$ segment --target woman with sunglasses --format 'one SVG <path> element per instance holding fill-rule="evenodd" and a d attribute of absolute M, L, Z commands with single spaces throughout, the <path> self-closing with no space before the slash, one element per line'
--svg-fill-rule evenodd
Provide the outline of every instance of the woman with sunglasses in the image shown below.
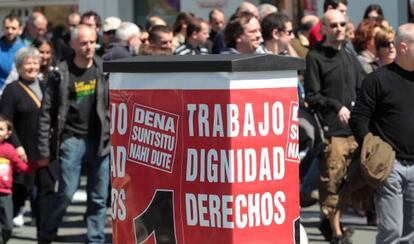
<path fill-rule="evenodd" d="M 384 28 L 380 28 L 377 33 L 375 37 L 375 42 L 377 58 L 377 62 L 376 63 L 378 67 L 381 67 L 385 65 L 393 62 L 396 57 L 396 48 L 394 42 L 394 38 L 395 34 L 393 30 L 391 29 Z"/>
<path fill-rule="evenodd" d="M 358 54 L 358 58 L 366 73 L 370 73 L 374 71 L 377 67 L 376 62 L 376 55 L 375 36 L 380 26 L 380 25 L 376 20 L 370 19 L 364 19 L 359 25 L 355 31 L 355 37 L 352 42 L 355 50 Z"/>

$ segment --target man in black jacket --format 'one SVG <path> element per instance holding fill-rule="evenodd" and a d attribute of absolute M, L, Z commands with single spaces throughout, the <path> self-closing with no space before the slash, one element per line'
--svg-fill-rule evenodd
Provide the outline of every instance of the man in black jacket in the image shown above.
<path fill-rule="evenodd" d="M 41 111 L 39 117 L 39 150 L 42 157 L 41 161 L 48 161 L 54 157 L 58 157 L 60 169 L 59 176 L 59 188 L 56 196 L 50 204 L 48 214 L 41 226 L 39 237 L 39 243 L 49 243 L 56 238 L 58 229 L 67 207 L 78 187 L 82 164 L 86 167 L 88 182 L 87 187 L 88 199 L 85 217 L 87 228 L 87 243 L 105 243 L 104 227 L 106 214 L 106 202 L 108 195 L 109 173 L 109 114 L 108 85 L 102 74 L 102 61 L 95 56 L 96 32 L 91 28 L 85 25 L 79 25 L 72 33 L 71 45 L 74 50 L 74 56 L 63 62 L 59 66 L 60 77 L 49 80 L 44 96 Z"/>
<path fill-rule="evenodd" d="M 390 144 L 396 153 L 396 159 L 392 170 L 386 182 L 377 189 L 375 199 L 379 223 L 376 243 L 411 243 L 414 239 L 414 132 L 413 128 L 414 120 L 414 24 L 404 24 L 398 28 L 395 43 L 397 54 L 395 62 L 385 66 L 372 73 L 365 79 L 361 88 L 361 92 L 351 116 L 350 125 L 358 142 L 362 143 L 365 136 L 371 132 Z"/>
<path fill-rule="evenodd" d="M 320 168 L 320 179 L 319 184 L 320 202 L 323 214 L 328 217 L 332 233 L 332 239 L 331 243 L 348 243 L 347 237 L 343 236 L 340 224 L 340 213 L 337 209 L 338 199 L 338 189 L 341 184 L 346 172 L 350 157 L 357 146 L 357 144 L 348 125 L 348 121 L 350 117 L 350 110 L 354 105 L 361 82 L 365 74 L 357 59 L 344 47 L 346 19 L 344 15 L 338 10 L 328 10 L 325 14 L 322 21 L 322 28 L 326 34 L 324 41 L 317 44 L 309 51 L 306 60 L 305 84 L 306 98 L 311 109 L 316 112 L 320 120 L 327 144 L 321 157 Z"/>

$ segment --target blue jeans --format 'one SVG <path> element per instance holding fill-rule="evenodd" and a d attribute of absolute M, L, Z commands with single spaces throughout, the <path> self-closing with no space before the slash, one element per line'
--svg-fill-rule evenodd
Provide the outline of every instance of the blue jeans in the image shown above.
<path fill-rule="evenodd" d="M 51 211 L 47 213 L 40 232 L 40 239 L 52 240 L 56 238 L 58 228 L 61 223 L 66 210 L 79 186 L 82 163 L 86 167 L 87 173 L 87 208 L 85 217 L 87 228 L 87 243 L 105 243 L 104 227 L 106 216 L 106 203 L 108 195 L 108 188 L 110 172 L 109 171 L 109 156 L 101 157 L 97 157 L 97 143 L 93 143 L 83 138 L 69 137 L 63 141 L 60 148 L 59 165 L 60 163 L 59 184 L 58 191 L 50 206 Z"/>
<path fill-rule="evenodd" d="M 309 194 L 313 191 L 317 189 L 317 185 L 319 177 L 319 161 L 318 157 L 313 157 L 310 168 L 309 167 L 308 171 L 305 176 L 304 176 L 300 186 L 300 192 L 304 194 Z"/>
<path fill-rule="evenodd" d="M 377 244 L 395 244 L 399 243 L 412 244 L 414 243 L 414 162 L 411 162 L 395 160 L 394 166 L 389 177 L 384 185 L 377 189 L 375 197 L 375 201 L 379 223 L 378 228 L 378 233 L 376 239 Z"/>

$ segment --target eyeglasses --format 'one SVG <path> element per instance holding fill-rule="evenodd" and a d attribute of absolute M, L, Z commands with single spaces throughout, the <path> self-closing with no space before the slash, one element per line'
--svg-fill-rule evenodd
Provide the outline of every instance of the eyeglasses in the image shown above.
<path fill-rule="evenodd" d="M 333 29 L 340 26 L 341 27 L 345 27 L 346 26 L 346 22 L 338 22 L 334 23 L 330 23 L 329 26 L 329 27 Z"/>
<path fill-rule="evenodd" d="M 383 48 L 388 48 L 392 46 L 390 45 L 394 45 L 394 42 L 392 41 L 386 41 L 388 42 L 383 42 L 379 43 L 379 46 Z"/>
<path fill-rule="evenodd" d="M 294 31 L 292 30 L 291 30 L 277 29 L 279 30 L 277 31 L 283 32 L 290 36 L 291 35 L 292 35 Z"/>

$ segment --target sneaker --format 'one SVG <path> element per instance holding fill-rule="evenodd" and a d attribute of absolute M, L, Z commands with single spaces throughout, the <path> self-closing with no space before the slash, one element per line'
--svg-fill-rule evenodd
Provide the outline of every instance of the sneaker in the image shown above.
<path fill-rule="evenodd" d="M 16 217 L 13 218 L 13 223 L 15 227 L 22 227 L 24 224 L 24 216 L 23 218 L 24 213 L 23 211 L 19 211 L 19 212 Z"/>
<path fill-rule="evenodd" d="M 330 244 L 351 244 L 353 243 L 351 239 L 349 237 L 345 236 L 336 236 L 332 237 L 332 238 L 330 242 Z"/>

